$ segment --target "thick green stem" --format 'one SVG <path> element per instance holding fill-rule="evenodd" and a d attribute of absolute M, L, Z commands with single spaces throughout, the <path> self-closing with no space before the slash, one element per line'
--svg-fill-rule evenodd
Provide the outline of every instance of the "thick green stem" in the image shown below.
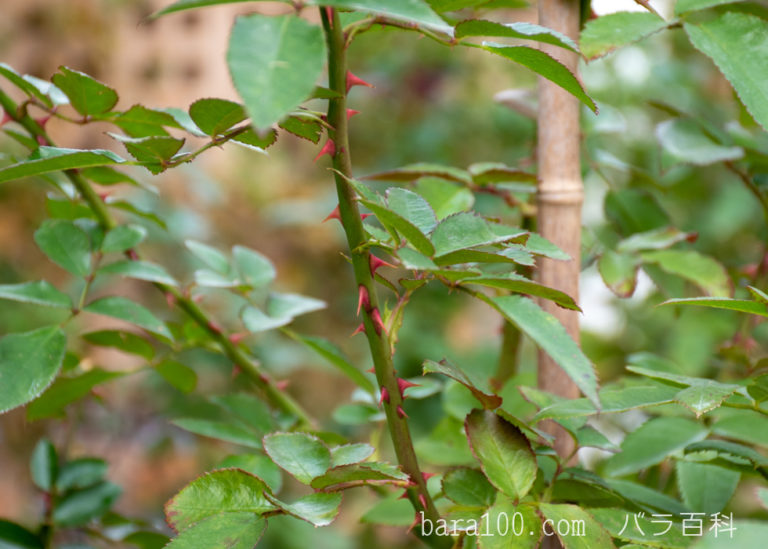
<path fill-rule="evenodd" d="M 373 360 L 376 378 L 382 391 L 382 400 L 392 441 L 399 464 L 410 477 L 412 484 L 407 490 L 407 495 L 417 513 L 423 512 L 425 519 L 435 522 L 440 518 L 429 493 L 415 454 L 407 420 L 402 408 L 403 400 L 398 384 L 386 331 L 377 319 L 379 314 L 377 293 L 370 265 L 370 254 L 365 244 L 367 240 L 353 189 L 349 182 L 352 177 L 349 143 L 346 99 L 347 93 L 347 74 L 345 37 L 338 14 L 334 10 L 320 9 L 328 47 L 329 87 L 340 96 L 329 101 L 327 119 L 333 129 L 329 130 L 329 138 L 334 143 L 332 160 L 339 203 L 339 216 L 348 241 L 356 283 L 360 292 L 367 301 L 362 308 L 364 328 Z M 423 539 L 433 547 L 450 547 L 451 538 L 432 535 Z M 418 526 L 413 530 L 418 534 L 420 530 Z"/>
<path fill-rule="evenodd" d="M 296 417 L 300 428 L 311 427 L 313 423 L 309 416 L 295 400 L 275 386 L 274 382 L 239 348 L 229 339 L 228 335 L 221 330 L 194 301 L 180 292 L 177 288 L 159 283 L 152 284 L 167 296 L 171 296 L 174 303 L 194 321 L 209 333 L 212 338 L 218 343 L 224 354 L 260 388 L 275 407 L 286 413 Z M 107 231 L 118 225 L 104 202 L 87 180 L 75 170 L 66 170 L 65 175 L 77 190 L 94 214 L 102 228 Z M 19 113 L 18 108 L 14 101 L 0 90 L 0 104 L 12 119 L 24 127 L 34 139 L 41 139 L 50 146 L 54 144 L 41 126 L 25 113 Z M 139 258 L 135 254 L 132 258 Z"/>

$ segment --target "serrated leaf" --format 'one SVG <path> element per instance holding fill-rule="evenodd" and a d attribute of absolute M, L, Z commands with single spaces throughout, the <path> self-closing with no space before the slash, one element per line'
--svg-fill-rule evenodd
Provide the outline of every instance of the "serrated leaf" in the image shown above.
<path fill-rule="evenodd" d="M 727 297 L 732 293 L 730 279 L 724 267 L 717 261 L 712 258 L 693 251 L 667 250 L 642 252 L 641 256 L 644 262 L 657 264 L 666 272 L 689 280 L 710 295 L 718 297 Z"/>
<path fill-rule="evenodd" d="M 271 412 L 263 400 L 256 396 L 248 393 L 238 392 L 209 397 L 209 400 L 222 408 L 239 419 L 243 423 L 261 432 L 267 432 L 274 429 Z"/>
<path fill-rule="evenodd" d="M 364 177 L 365 180 L 400 181 L 406 182 L 415 181 L 424 177 L 433 177 L 461 183 L 470 184 L 472 180 L 469 174 L 464 170 L 449 166 L 426 163 L 415 163 L 403 167 L 374 174 Z"/>
<path fill-rule="evenodd" d="M 582 53 L 586 59 L 591 60 L 605 55 L 619 48 L 643 39 L 667 27 L 668 23 L 657 15 L 645 12 L 617 12 L 600 16 L 587 22 L 581 34 L 580 43 Z"/>
<path fill-rule="evenodd" d="M 676 0 L 674 11 L 675 15 L 682 15 L 691 12 L 710 8 L 716 6 L 739 2 L 742 0 Z"/>
<path fill-rule="evenodd" d="M 309 140 L 311 142 L 317 144 L 319 141 L 322 133 L 323 127 L 320 123 L 315 120 L 307 120 L 294 116 L 287 118 L 279 123 L 279 127 L 292 134 L 298 137 Z"/>
<path fill-rule="evenodd" d="M 132 248 L 139 244 L 146 238 L 147 231 L 144 227 L 137 225 L 130 224 L 118 226 L 108 232 L 105 236 L 101 244 L 101 251 L 105 253 L 112 252 L 122 252 Z"/>
<path fill-rule="evenodd" d="M 531 488 L 536 477 L 537 469 L 535 457 L 527 439 L 517 427 L 490 411 L 473 410 L 465 419 L 465 428 L 472 450 L 488 480 L 497 488 L 512 498 L 517 499 L 524 497 Z"/>
<path fill-rule="evenodd" d="M 152 262 L 136 260 L 125 259 L 107 265 L 100 268 L 96 274 L 109 275 L 115 274 L 130 278 L 163 284 L 170 286 L 178 286 L 178 282 L 161 266 Z"/>
<path fill-rule="evenodd" d="M 737 160 L 744 156 L 744 150 L 740 147 L 722 145 L 705 133 L 699 124 L 689 119 L 678 118 L 665 121 L 656 126 L 656 136 L 663 149 L 671 158 L 673 162 L 682 162 L 700 166 L 705 166 L 721 162 Z"/>
<path fill-rule="evenodd" d="M 170 360 L 165 360 L 154 366 L 155 371 L 159 374 L 170 384 L 179 390 L 184 393 L 190 393 L 196 388 L 198 379 L 194 370 L 187 366 L 178 362 Z"/>
<path fill-rule="evenodd" d="M 673 227 L 664 227 L 634 234 L 620 242 L 617 247 L 617 252 L 621 252 L 625 253 L 629 252 L 649 250 L 655 250 L 668 248 L 679 242 L 686 241 L 692 241 L 696 239 L 697 233 L 685 233 Z"/>
<path fill-rule="evenodd" d="M 315 478 L 325 473 L 331 465 L 331 453 L 319 438 L 303 433 L 273 433 L 264 437 L 263 444 L 266 452 L 274 462 L 304 484 L 308 484 Z"/>
<path fill-rule="evenodd" d="M 266 129 L 297 108 L 312 92 L 325 63 L 326 45 L 320 28 L 294 15 L 272 16 L 250 15 L 237 18 L 230 36 L 227 61 L 235 87 L 244 101 L 246 109 L 255 128 Z"/>
<path fill-rule="evenodd" d="M 514 273 L 508 273 L 503 276 L 485 275 L 477 276 L 461 281 L 461 284 L 472 285 L 479 285 L 488 287 L 508 290 L 517 293 L 538 297 L 549 300 L 564 308 L 572 310 L 582 311 L 572 298 L 563 292 L 530 280 Z"/>
<path fill-rule="evenodd" d="M 307 0 L 307 5 L 322 5 L 382 16 L 446 34 L 453 37 L 453 28 L 440 17 L 434 13 L 428 4 L 422 0 L 388 0 L 384 2 L 377 0 Z"/>
<path fill-rule="evenodd" d="M 442 256 L 460 250 L 479 246 L 483 246 L 508 241 L 527 233 L 515 228 L 494 225 L 474 213 L 462 212 L 445 218 L 436 226 L 431 236 L 435 256 Z"/>
<path fill-rule="evenodd" d="M 86 276 L 90 273 L 91 259 L 90 239 L 87 234 L 73 222 L 65 220 L 46 220 L 34 234 L 35 241 L 40 249 L 56 264 L 73 274 L 80 276 Z"/>
<path fill-rule="evenodd" d="M 423 365 L 423 374 L 432 373 L 438 373 L 454 379 L 469 389 L 472 394 L 481 402 L 486 409 L 494 409 L 499 407 L 502 403 L 502 398 L 491 392 L 486 380 L 477 378 L 471 374 L 471 370 L 467 372 L 444 359 L 439 362 L 435 362 L 430 360 L 426 360 Z"/>
<path fill-rule="evenodd" d="M 606 286 L 617 296 L 623 298 L 629 297 L 634 293 L 637 281 L 637 274 L 639 267 L 639 260 L 635 256 L 614 252 L 608 249 L 599 259 L 597 263 L 598 270 Z"/>
<path fill-rule="evenodd" d="M 542 527 L 540 518 L 533 507 L 529 505 L 515 505 L 515 501 L 500 493 L 495 504 L 483 515 L 478 531 L 480 532 L 479 543 L 481 549 L 535 549 L 539 546 L 540 534 Z"/>
<path fill-rule="evenodd" d="M 562 524 L 563 522 L 572 526 L 564 531 L 558 528 L 552 528 L 562 545 L 564 549 L 614 549 L 610 534 L 585 510 L 576 505 L 566 504 L 541 503 L 539 507 L 541 513 L 550 524 Z"/>
<path fill-rule="evenodd" d="M 722 511 L 732 496 L 740 480 L 740 473 L 735 471 L 709 464 L 683 461 L 676 462 L 677 483 L 684 502 L 691 509 L 711 515 Z"/>
<path fill-rule="evenodd" d="M 57 375 L 63 361 L 66 348 L 66 338 L 62 330 L 57 326 L 51 326 L 24 333 L 7 334 L 0 339 L 0 413 L 4 413 L 28 402 L 40 395 L 51 383 Z"/>
<path fill-rule="evenodd" d="M 181 128 L 182 127 L 171 114 L 161 110 L 151 109 L 139 104 L 135 104 L 129 109 L 119 114 L 112 122 L 131 137 L 167 136 L 168 134 L 164 127 Z"/>
<path fill-rule="evenodd" d="M 465 20 L 455 27 L 456 38 L 461 38 L 469 36 L 488 36 L 524 39 L 555 45 L 578 53 L 579 49 L 577 44 L 567 36 L 555 30 L 535 24 L 525 22 L 505 23 L 507 24 L 484 20 Z"/>
<path fill-rule="evenodd" d="M 633 386 L 621 389 L 604 389 L 599 392 L 600 404 L 600 413 L 613 413 L 671 403 L 679 391 L 678 387 L 658 386 Z M 553 418 L 557 419 L 587 416 L 597 414 L 597 410 L 591 401 L 585 398 L 560 401 L 543 407 L 534 420 Z"/>
<path fill-rule="evenodd" d="M 40 99 L 42 103 L 48 107 L 53 105 L 50 98 L 46 94 L 42 93 L 39 89 L 23 77 L 9 65 L 5 63 L 0 63 L 0 74 L 30 97 Z"/>
<path fill-rule="evenodd" d="M 33 482 L 39 489 L 45 492 L 50 493 L 55 485 L 58 476 L 59 468 L 58 456 L 56 449 L 48 439 L 44 438 L 39 440 L 34 449 L 30 461 L 30 470 Z"/>
<path fill-rule="evenodd" d="M 335 519 L 338 514 L 342 499 L 342 493 L 314 493 L 303 497 L 292 503 L 285 503 L 267 493 L 267 498 L 274 504 L 288 514 L 292 516 L 308 522 L 316 527 L 321 527 L 330 525 Z"/>
<path fill-rule="evenodd" d="M 499 55 L 524 66 L 556 84 L 570 93 L 594 112 L 598 112 L 597 107 L 592 99 L 587 95 L 578 79 L 568 68 L 543 51 L 524 46 L 509 46 L 484 42 L 481 48 L 492 53 Z"/>
<path fill-rule="evenodd" d="M 224 469 L 207 473 L 190 483 L 171 499 L 165 506 L 165 513 L 168 524 L 177 531 L 182 531 L 194 524 L 210 516 L 231 513 L 261 514 L 275 509 L 274 505 L 266 499 L 265 495 L 268 491 L 266 484 L 260 479 L 246 472 L 235 469 Z"/>
<path fill-rule="evenodd" d="M 329 491 L 343 489 L 348 483 L 359 484 L 393 484 L 406 485 L 409 480 L 408 476 L 397 467 L 386 463 L 372 462 L 365 462 L 336 466 L 330 469 L 324 474 L 312 480 L 311 485 L 315 490 Z"/>
<path fill-rule="evenodd" d="M 15 301 L 65 309 L 69 309 L 73 306 L 70 298 L 46 281 L 36 281 L 16 284 L 6 284 L 0 285 L 0 299 L 5 299 Z"/>
<path fill-rule="evenodd" d="M 135 302 L 123 297 L 117 296 L 106 296 L 90 303 L 83 308 L 83 311 L 107 316 L 122 320 L 131 323 L 165 339 L 173 341 L 173 337 L 166 325 L 147 309 Z"/>
<path fill-rule="evenodd" d="M 154 174 L 158 174 L 167 169 L 170 161 L 179 151 L 184 144 L 186 140 L 168 136 L 149 136 L 137 138 L 110 133 L 110 136 L 122 143 L 131 156 L 135 158 L 144 167 Z"/>
<path fill-rule="evenodd" d="M 197 126 L 205 133 L 210 136 L 217 136 L 246 119 L 244 107 L 238 103 L 224 99 L 204 98 L 196 101 L 189 107 L 189 115 Z"/>
<path fill-rule="evenodd" d="M 766 469 L 768 469 L 768 458 L 767 458 L 752 448 L 744 445 L 726 441 L 709 439 L 695 442 L 687 445 L 684 450 L 685 454 L 711 451 L 724 456 L 728 459 L 743 462 L 747 462 L 755 469 L 762 469 L 763 476 L 768 476 Z"/>
<path fill-rule="evenodd" d="M 267 520 L 250 512 L 226 512 L 207 517 L 185 529 L 165 546 L 168 549 L 253 549 L 259 542 L 267 526 Z"/>
<path fill-rule="evenodd" d="M 707 436 L 707 429 L 695 422 L 681 417 L 660 417 L 649 420 L 634 431 L 628 434 L 621 445 L 622 451 L 610 457 L 605 463 L 606 473 L 612 476 L 621 476 L 633 473 L 657 464 L 676 452 L 678 452 L 693 442 L 701 440 Z"/>
<path fill-rule="evenodd" d="M 414 518 L 413 509 L 409 501 L 402 499 L 395 499 L 391 498 L 382 500 L 366 511 L 360 520 L 364 523 L 407 527 L 412 523 Z"/>
<path fill-rule="evenodd" d="M 280 492 L 282 485 L 282 472 L 265 454 L 250 454 L 230 455 L 218 464 L 217 469 L 235 468 L 243 470 L 255 476 L 264 481 L 274 494 Z"/>
<path fill-rule="evenodd" d="M 128 332 L 113 330 L 104 330 L 102 331 L 91 332 L 81 335 L 84 340 L 94 345 L 116 348 L 124 352 L 137 355 L 149 360 L 154 356 L 154 347 L 144 338 L 136 334 Z"/>
<path fill-rule="evenodd" d="M 332 467 L 336 467 L 358 463 L 365 460 L 371 456 L 375 450 L 371 445 L 363 443 L 356 443 L 354 444 L 347 444 L 335 447 L 331 449 L 331 463 Z"/>
<path fill-rule="evenodd" d="M 768 74 L 768 22 L 761 18 L 750 14 L 727 11 L 718 17 L 705 19 L 695 23 L 684 22 L 683 26 L 694 47 L 710 57 L 732 85 L 744 105 L 753 117 L 764 129 L 768 129 L 768 86 L 766 86 L 766 74 Z M 743 54 L 750 51 L 750 55 Z"/>
<path fill-rule="evenodd" d="M 248 447 L 257 449 L 261 449 L 262 446 L 259 434 L 239 422 L 231 421 L 221 421 L 205 419 L 191 418 L 178 418 L 170 422 L 180 428 L 198 435 L 226 441 Z"/>
<path fill-rule="evenodd" d="M 124 375 L 124 372 L 111 372 L 96 368 L 75 377 L 60 377 L 38 398 L 29 404 L 27 408 L 27 421 L 34 421 L 51 417 L 63 417 L 66 406 L 90 394 L 91 390 L 96 386 Z"/>
<path fill-rule="evenodd" d="M 81 115 L 86 116 L 105 113 L 111 110 L 116 104 L 118 100 L 118 96 L 115 90 L 84 73 L 61 66 L 57 74 L 52 77 L 52 82 L 67 95 L 73 108 L 78 111 Z"/>
<path fill-rule="evenodd" d="M 496 490 L 488 481 L 480 470 L 464 467 L 452 469 L 445 473 L 442 479 L 442 488 L 447 498 L 458 504 L 465 505 L 487 507 L 491 506 L 496 498 Z"/>
<path fill-rule="evenodd" d="M 151 18 L 157 18 L 164 15 L 181 11 L 225 4 L 229 4 L 247 2 L 251 2 L 255 0 L 177 0 L 177 1 L 155 12 L 151 15 Z M 278 1 L 287 2 L 290 0 L 275 0 Z"/>
<path fill-rule="evenodd" d="M 360 199 L 360 203 L 370 210 L 385 227 L 390 227 L 396 231 L 418 250 L 421 253 L 427 256 L 431 256 L 435 253 L 435 249 L 432 243 L 422 231 L 415 225 L 399 214 L 388 208 L 367 200 Z"/>
<path fill-rule="evenodd" d="M 482 299 L 498 310 L 508 321 L 516 325 L 521 331 L 527 335 L 555 361 L 574 382 L 588 399 L 592 401 L 596 406 L 600 406 L 597 394 L 597 378 L 591 363 L 557 319 L 544 311 L 529 299 L 518 296 L 501 296 Z"/>
<path fill-rule="evenodd" d="M 450 215 L 471 209 L 475 202 L 474 194 L 467 188 L 461 185 L 440 178 L 430 177 L 423 177 L 416 182 L 415 189 L 431 206 L 437 219 L 441 220 Z"/>
<path fill-rule="evenodd" d="M 754 301 L 734 299 L 723 297 L 716 297 L 712 298 L 704 297 L 700 298 L 692 298 L 672 299 L 659 304 L 659 306 L 672 305 L 691 305 L 722 309 L 752 314 L 762 316 L 768 316 L 768 305 Z"/>
<path fill-rule="evenodd" d="M 428 234 L 434 229 L 437 224 L 437 220 L 434 212 L 428 202 L 416 193 L 407 189 L 397 188 L 390 188 L 387 192 L 387 204 L 390 209 L 414 225 L 424 234 Z"/>
<path fill-rule="evenodd" d="M 658 513 L 655 518 L 649 513 L 631 513 L 624 509 L 614 508 L 593 508 L 588 511 L 598 522 L 604 528 L 613 536 L 623 541 L 631 542 L 621 547 L 628 549 L 644 549 L 648 547 L 663 547 L 667 549 L 685 549 L 691 545 L 690 534 L 684 535 L 679 526 L 673 522 L 664 534 L 660 537 L 658 524 L 663 521 L 658 519 Z M 674 517 L 668 517 L 671 521 Z M 688 509 L 683 512 L 690 512 Z M 637 527 L 634 526 L 637 520 Z M 666 519 L 662 522 L 666 524 Z M 627 522 L 628 526 L 623 525 Z"/>

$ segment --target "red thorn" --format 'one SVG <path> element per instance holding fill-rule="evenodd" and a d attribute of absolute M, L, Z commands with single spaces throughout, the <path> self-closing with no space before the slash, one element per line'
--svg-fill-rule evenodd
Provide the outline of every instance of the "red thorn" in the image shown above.
<path fill-rule="evenodd" d="M 396 409 L 397 413 L 398 416 L 403 419 L 408 418 L 408 416 L 404 410 L 401 405 L 398 405 Z"/>
<path fill-rule="evenodd" d="M 429 480 L 428 479 L 433 477 L 436 476 L 436 473 L 434 473 L 422 472 L 421 474 L 423 479 L 425 483 Z"/>
<path fill-rule="evenodd" d="M 327 6 L 323 9 L 325 9 L 326 15 L 329 21 L 329 23 L 332 27 L 333 22 L 333 18 L 334 12 L 332 7 Z"/>
<path fill-rule="evenodd" d="M 336 154 L 336 147 L 334 141 L 330 139 L 328 139 L 316 157 L 315 156 L 314 163 L 324 155 L 328 154 L 332 159 Z"/>
<path fill-rule="evenodd" d="M 275 387 L 279 390 L 282 391 L 286 390 L 290 383 L 290 381 L 288 380 L 282 380 L 274 383 Z"/>
<path fill-rule="evenodd" d="M 375 374 L 375 367 L 372 367 L 370 368 L 369 369 L 365 371 L 369 373 Z"/>
<path fill-rule="evenodd" d="M 364 323 L 360 323 L 356 329 L 354 331 L 349 337 L 352 337 L 360 333 L 363 333 L 365 330 Z"/>
<path fill-rule="evenodd" d="M 323 223 L 332 219 L 335 219 L 340 221 L 340 215 L 339 206 L 337 205 L 334 209 L 323 221 Z"/>
<path fill-rule="evenodd" d="M 415 387 L 420 386 L 420 385 L 413 383 L 402 378 L 397 378 L 397 382 L 401 397 L 405 399 L 404 393 L 405 389 L 409 388 L 410 387 Z"/>
<path fill-rule="evenodd" d="M 690 232 L 686 238 L 686 241 L 690 243 L 695 243 L 699 237 L 699 233 L 697 232 Z"/>
<path fill-rule="evenodd" d="M 370 299 L 368 291 L 366 287 L 362 283 L 359 287 L 359 294 L 358 299 L 357 310 L 356 314 L 359 315 L 362 307 L 366 312 L 370 310 Z"/>
<path fill-rule="evenodd" d="M 387 331 L 382 319 L 381 315 L 377 307 L 370 312 L 373 323 L 376 331 L 379 336 L 382 332 L 387 333 Z"/>
<path fill-rule="evenodd" d="M 389 393 L 386 387 L 382 387 L 380 393 L 380 398 L 379 402 L 380 406 L 383 402 L 389 403 L 390 401 Z"/>
<path fill-rule="evenodd" d="M 208 326 L 209 330 L 218 334 L 222 332 L 222 330 L 221 326 L 211 319 L 208 323 Z"/>
<path fill-rule="evenodd" d="M 0 127 L 4 126 L 7 123 L 12 121 L 13 119 L 12 118 L 7 112 L 3 111 L 3 116 L 1 120 L 0 121 Z"/>
<path fill-rule="evenodd" d="M 394 268 L 395 266 L 379 258 L 373 254 L 369 254 L 369 259 L 370 269 L 372 274 L 375 274 L 378 269 L 384 266 Z"/>
<path fill-rule="evenodd" d="M 402 491 L 404 492 L 396 499 L 407 499 L 408 497 L 408 491 L 406 490 Z"/>
<path fill-rule="evenodd" d="M 139 257 L 136 251 L 132 249 L 129 249 L 127 252 L 128 257 L 133 261 L 138 261 Z"/>
<path fill-rule="evenodd" d="M 169 292 L 165 294 L 166 302 L 169 308 L 173 308 L 176 302 L 176 297 L 171 293 Z"/>
<path fill-rule="evenodd" d="M 242 371 L 239 365 L 234 365 L 232 372 L 232 379 L 235 379 Z"/>
<path fill-rule="evenodd" d="M 420 503 L 424 509 L 427 509 L 427 505 L 426 496 L 422 493 L 421 492 L 418 496 L 418 499 Z"/>
<path fill-rule="evenodd" d="M 361 112 L 353 109 L 347 109 L 347 120 L 351 119 L 354 115 L 356 115 L 360 113 Z"/>
<path fill-rule="evenodd" d="M 351 71 L 347 71 L 346 86 L 347 94 L 351 88 L 355 86 L 365 86 L 371 88 L 375 87 L 373 85 L 363 80 L 355 75 Z"/>
<path fill-rule="evenodd" d="M 108 196 L 109 198 L 109 193 L 98 193 L 98 195 L 101 200 L 101 201 L 106 203 Z"/>
<path fill-rule="evenodd" d="M 418 511 L 415 515 L 414 521 L 413 521 L 406 532 L 410 534 L 413 529 L 418 525 L 421 524 L 421 516 L 419 512 Z"/>
<path fill-rule="evenodd" d="M 236 345 L 240 343 L 248 334 L 249 333 L 243 332 L 237 332 L 239 333 L 234 333 L 229 336 L 228 338 L 230 342 Z"/>
<path fill-rule="evenodd" d="M 361 220 L 365 220 L 368 217 L 372 215 L 373 214 L 367 213 L 362 213 L 360 214 Z"/>
<path fill-rule="evenodd" d="M 50 115 L 48 116 L 42 117 L 34 120 L 41 128 L 44 128 L 47 122 L 50 120 L 51 116 Z"/>
<path fill-rule="evenodd" d="M 40 135 L 36 136 L 36 140 L 40 146 L 46 146 L 48 143 L 44 136 Z"/>

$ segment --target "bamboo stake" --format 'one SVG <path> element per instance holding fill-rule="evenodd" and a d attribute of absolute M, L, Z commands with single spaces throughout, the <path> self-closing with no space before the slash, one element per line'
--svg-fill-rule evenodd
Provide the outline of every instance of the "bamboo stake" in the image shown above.
<path fill-rule="evenodd" d="M 570 261 L 557 261 L 544 258 L 539 263 L 538 279 L 543 284 L 563 291 L 578 301 L 581 235 L 581 209 L 583 201 L 583 187 L 580 164 L 580 128 L 579 121 L 580 107 L 577 99 L 551 81 L 539 78 L 538 140 L 537 150 L 538 166 L 538 233 L 556 244 L 572 257 Z M 539 0 L 539 24 L 561 32 L 577 41 L 579 33 L 580 5 L 579 0 Z M 540 351 L 538 357 L 538 386 L 543 390 L 568 398 L 579 397 L 578 388 L 546 353 Z M 559 320 L 577 343 L 579 342 L 579 319 L 576 311 L 562 309 L 549 301 L 541 300 L 540 305 Z M 561 457 L 571 456 L 575 443 L 562 428 L 550 422 L 545 429 L 556 436 L 555 447 Z M 562 63 L 576 75 L 578 65 L 578 54 L 557 47 L 543 44 L 542 49 Z"/>

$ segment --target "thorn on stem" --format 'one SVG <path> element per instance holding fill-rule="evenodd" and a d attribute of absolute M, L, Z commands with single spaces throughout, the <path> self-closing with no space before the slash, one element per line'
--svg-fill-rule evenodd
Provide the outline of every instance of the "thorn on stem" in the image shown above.
<path fill-rule="evenodd" d="M 372 275 L 375 275 L 376 271 L 380 268 L 385 266 L 387 267 L 394 268 L 395 266 L 379 258 L 373 254 L 370 254 L 369 257 L 370 270 Z"/>
<path fill-rule="evenodd" d="M 359 315 L 361 310 L 361 308 L 367 312 L 370 310 L 370 297 L 367 289 L 362 283 L 359 287 L 359 294 L 358 299 L 357 310 L 356 314 Z"/>
<path fill-rule="evenodd" d="M 421 492 L 418 496 L 418 499 L 420 503 L 424 509 L 427 509 L 427 505 L 426 496 L 422 493 Z"/>
<path fill-rule="evenodd" d="M 286 390 L 290 383 L 290 380 L 282 380 L 274 383 L 275 387 L 279 390 L 282 391 Z"/>
<path fill-rule="evenodd" d="M 349 337 L 352 337 L 360 333 L 363 333 L 365 330 L 364 323 L 360 323 L 358 326 Z"/>
<path fill-rule="evenodd" d="M 220 325 L 214 321 L 213 320 L 209 320 L 208 325 L 207 325 L 209 330 L 217 334 L 221 334 L 222 333 L 222 329 Z"/>
<path fill-rule="evenodd" d="M 335 219 L 340 221 L 340 215 L 339 206 L 337 205 L 334 209 L 323 221 L 323 223 L 324 223 L 332 219 Z"/>
<path fill-rule="evenodd" d="M 354 116 L 360 113 L 360 111 L 352 109 L 347 109 L 347 120 L 351 119 Z"/>
<path fill-rule="evenodd" d="M 351 71 L 347 71 L 346 88 L 347 94 L 353 86 L 363 86 L 371 88 L 375 87 L 373 85 L 363 80 L 355 75 Z"/>
<path fill-rule="evenodd" d="M 170 292 L 165 293 L 166 302 L 169 308 L 173 308 L 175 306 L 176 302 L 176 297 Z"/>
<path fill-rule="evenodd" d="M 389 393 L 386 387 L 382 387 L 380 393 L 380 397 L 379 404 L 386 403 L 388 404 L 390 401 Z"/>
<path fill-rule="evenodd" d="M 402 419 L 408 418 L 408 416 L 401 405 L 398 405 L 396 409 L 397 415 Z"/>
<path fill-rule="evenodd" d="M 230 342 L 236 345 L 240 343 L 249 334 L 245 332 L 238 332 L 230 335 L 228 338 Z"/>
<path fill-rule="evenodd" d="M 382 332 L 387 333 L 387 331 L 378 308 L 377 308 L 370 311 L 371 318 L 375 329 L 378 335 L 382 335 Z"/>
<path fill-rule="evenodd" d="M 411 382 L 407 380 L 402 378 L 397 378 L 397 382 L 400 394 L 403 399 L 405 398 L 404 392 L 406 388 L 421 386 Z"/>
<path fill-rule="evenodd" d="M 318 154 L 314 159 L 314 162 L 316 162 L 323 156 L 327 154 L 332 158 L 336 155 L 336 147 L 334 142 L 332 139 L 328 139 Z"/>

